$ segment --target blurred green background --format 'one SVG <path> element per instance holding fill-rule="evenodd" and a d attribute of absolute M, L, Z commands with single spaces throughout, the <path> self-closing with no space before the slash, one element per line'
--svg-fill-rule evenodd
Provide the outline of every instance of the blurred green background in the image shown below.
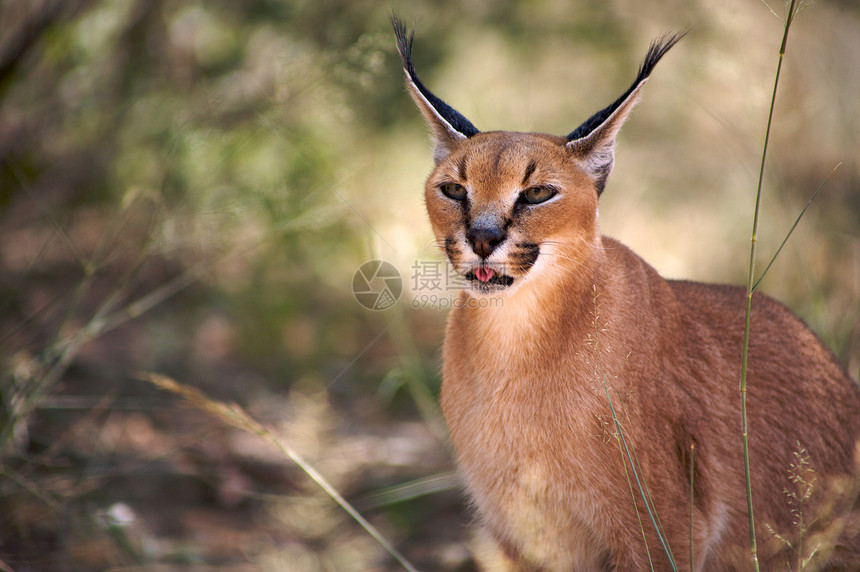
<path fill-rule="evenodd" d="M 401 570 L 398 564 L 271 444 L 227 427 L 140 380 L 141 372 L 160 372 L 220 400 L 237 402 L 302 453 L 421 570 L 472 570 L 473 522 L 457 484 L 435 402 L 448 289 L 427 292 L 415 273 L 439 262 L 422 203 L 423 180 L 433 164 L 425 128 L 405 91 L 388 21 L 391 9 L 416 28 L 415 64 L 428 86 L 482 129 L 536 130 L 565 135 L 627 88 L 651 38 L 667 30 L 692 29 L 657 70 L 620 138 L 615 169 L 602 199 L 600 224 L 668 276 L 741 283 L 745 278 L 755 186 L 782 25 L 783 5 L 756 0 L 632 2 L 532 1 L 390 2 L 330 0 L 173 1 L 169 0 L 5 0 L 0 9 L 0 569 L 28 570 Z M 761 223 L 761 269 L 811 194 L 841 161 L 764 283 L 764 290 L 787 303 L 817 331 L 856 378 L 860 362 L 860 9 L 852 0 L 819 0 L 801 13 L 792 30 L 776 111 Z M 373 312 L 357 304 L 350 287 L 357 267 L 373 258 L 391 261 L 403 276 L 404 294 L 393 308 Z"/>

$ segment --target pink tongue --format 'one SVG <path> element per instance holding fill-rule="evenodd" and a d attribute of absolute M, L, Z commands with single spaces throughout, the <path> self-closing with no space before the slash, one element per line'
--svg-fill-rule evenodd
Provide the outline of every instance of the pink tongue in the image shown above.
<path fill-rule="evenodd" d="M 488 282 L 494 275 L 494 270 L 490 268 L 484 267 L 479 267 L 475 272 L 476 277 L 482 282 Z"/>

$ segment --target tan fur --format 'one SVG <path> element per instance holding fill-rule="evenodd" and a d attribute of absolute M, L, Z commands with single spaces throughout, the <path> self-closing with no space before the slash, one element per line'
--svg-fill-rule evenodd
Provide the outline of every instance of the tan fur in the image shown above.
<path fill-rule="evenodd" d="M 741 432 L 739 381 L 746 292 L 742 288 L 666 280 L 628 248 L 598 232 L 595 164 L 606 163 L 599 153 L 612 153 L 615 134 L 638 97 L 638 88 L 586 145 L 543 134 L 483 132 L 466 137 L 455 135 L 411 82 L 410 91 L 433 129 L 437 164 L 427 181 L 425 198 L 434 234 L 462 276 L 482 265 L 513 278 L 511 286 L 489 289 L 472 279 L 448 319 L 444 348 L 442 403 L 463 478 L 483 524 L 505 553 L 510 570 L 638 570 L 670 568 L 637 489 L 609 404 L 611 399 L 623 433 L 680 570 L 734 570 L 750 568 Z M 753 299 L 748 402 L 753 495 L 762 570 L 797 568 L 797 558 L 767 527 L 797 545 L 795 519 L 785 493 L 800 485 L 789 480 L 789 468 L 804 449 L 815 478 L 814 494 L 803 506 L 805 552 L 818 551 L 809 568 L 860 569 L 856 492 L 855 446 L 860 433 L 860 391 L 820 341 L 781 304 L 758 294 Z M 506 225 L 505 239 L 485 258 L 478 255 L 465 235 L 476 220 L 485 225 Z M 552 186 L 560 191 L 553 199 L 512 213 L 524 187 Z M 694 563 L 689 562 L 690 447 L 695 444 L 693 538 Z M 468 190 L 468 202 L 461 204 L 442 194 L 441 185 L 459 183 Z M 533 266 L 522 265 L 522 244 L 538 243 L 540 252 Z M 501 304 L 474 304 L 486 296 L 501 297 Z"/>

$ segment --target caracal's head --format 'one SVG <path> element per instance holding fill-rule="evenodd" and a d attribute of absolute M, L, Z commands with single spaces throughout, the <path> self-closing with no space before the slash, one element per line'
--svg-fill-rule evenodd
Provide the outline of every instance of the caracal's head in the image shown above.
<path fill-rule="evenodd" d="M 409 92 L 429 125 L 434 144 L 435 168 L 427 180 L 425 192 L 427 209 L 436 239 L 458 274 L 465 278 L 468 292 L 474 295 L 512 292 L 521 285 L 544 275 L 575 272 L 600 242 L 597 218 L 598 200 L 613 165 L 615 140 L 620 127 L 638 100 L 642 88 L 657 62 L 680 39 L 679 35 L 665 36 L 652 44 L 634 82 L 626 92 L 613 103 L 595 114 L 565 138 L 544 134 L 499 131 L 481 132 L 468 120 L 433 94 L 422 84 L 412 64 L 411 54 L 413 37 L 399 20 L 392 18 Z"/>

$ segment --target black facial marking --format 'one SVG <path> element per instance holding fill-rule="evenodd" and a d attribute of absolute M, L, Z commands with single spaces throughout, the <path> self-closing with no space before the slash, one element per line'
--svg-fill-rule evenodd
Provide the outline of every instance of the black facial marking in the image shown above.
<path fill-rule="evenodd" d="M 498 172 L 500 163 L 501 163 L 503 155 L 507 149 L 506 147 L 502 147 L 496 155 L 493 160 L 493 164 L 492 169 L 493 172 Z"/>
<path fill-rule="evenodd" d="M 512 253 L 511 256 L 515 263 L 520 265 L 520 270 L 524 272 L 531 268 L 537 260 L 540 253 L 540 246 L 535 243 L 516 243 L 517 250 Z"/>
<path fill-rule="evenodd" d="M 467 181 L 466 173 L 467 161 L 467 157 L 465 156 L 458 162 L 458 175 L 463 182 Z"/>
<path fill-rule="evenodd" d="M 532 175 L 536 169 L 536 163 L 533 161 L 531 161 L 525 170 L 525 174 L 522 180 L 521 185 L 522 187 L 526 187 L 529 180 Z"/>
<path fill-rule="evenodd" d="M 444 245 L 445 252 L 449 259 L 453 259 L 456 254 L 455 247 L 455 239 L 449 236 L 445 238 Z"/>
<path fill-rule="evenodd" d="M 511 219 L 510 217 L 511 224 L 518 222 L 522 219 L 523 215 L 529 213 L 528 204 L 522 201 L 518 200 L 515 203 L 511 212 Z"/>

